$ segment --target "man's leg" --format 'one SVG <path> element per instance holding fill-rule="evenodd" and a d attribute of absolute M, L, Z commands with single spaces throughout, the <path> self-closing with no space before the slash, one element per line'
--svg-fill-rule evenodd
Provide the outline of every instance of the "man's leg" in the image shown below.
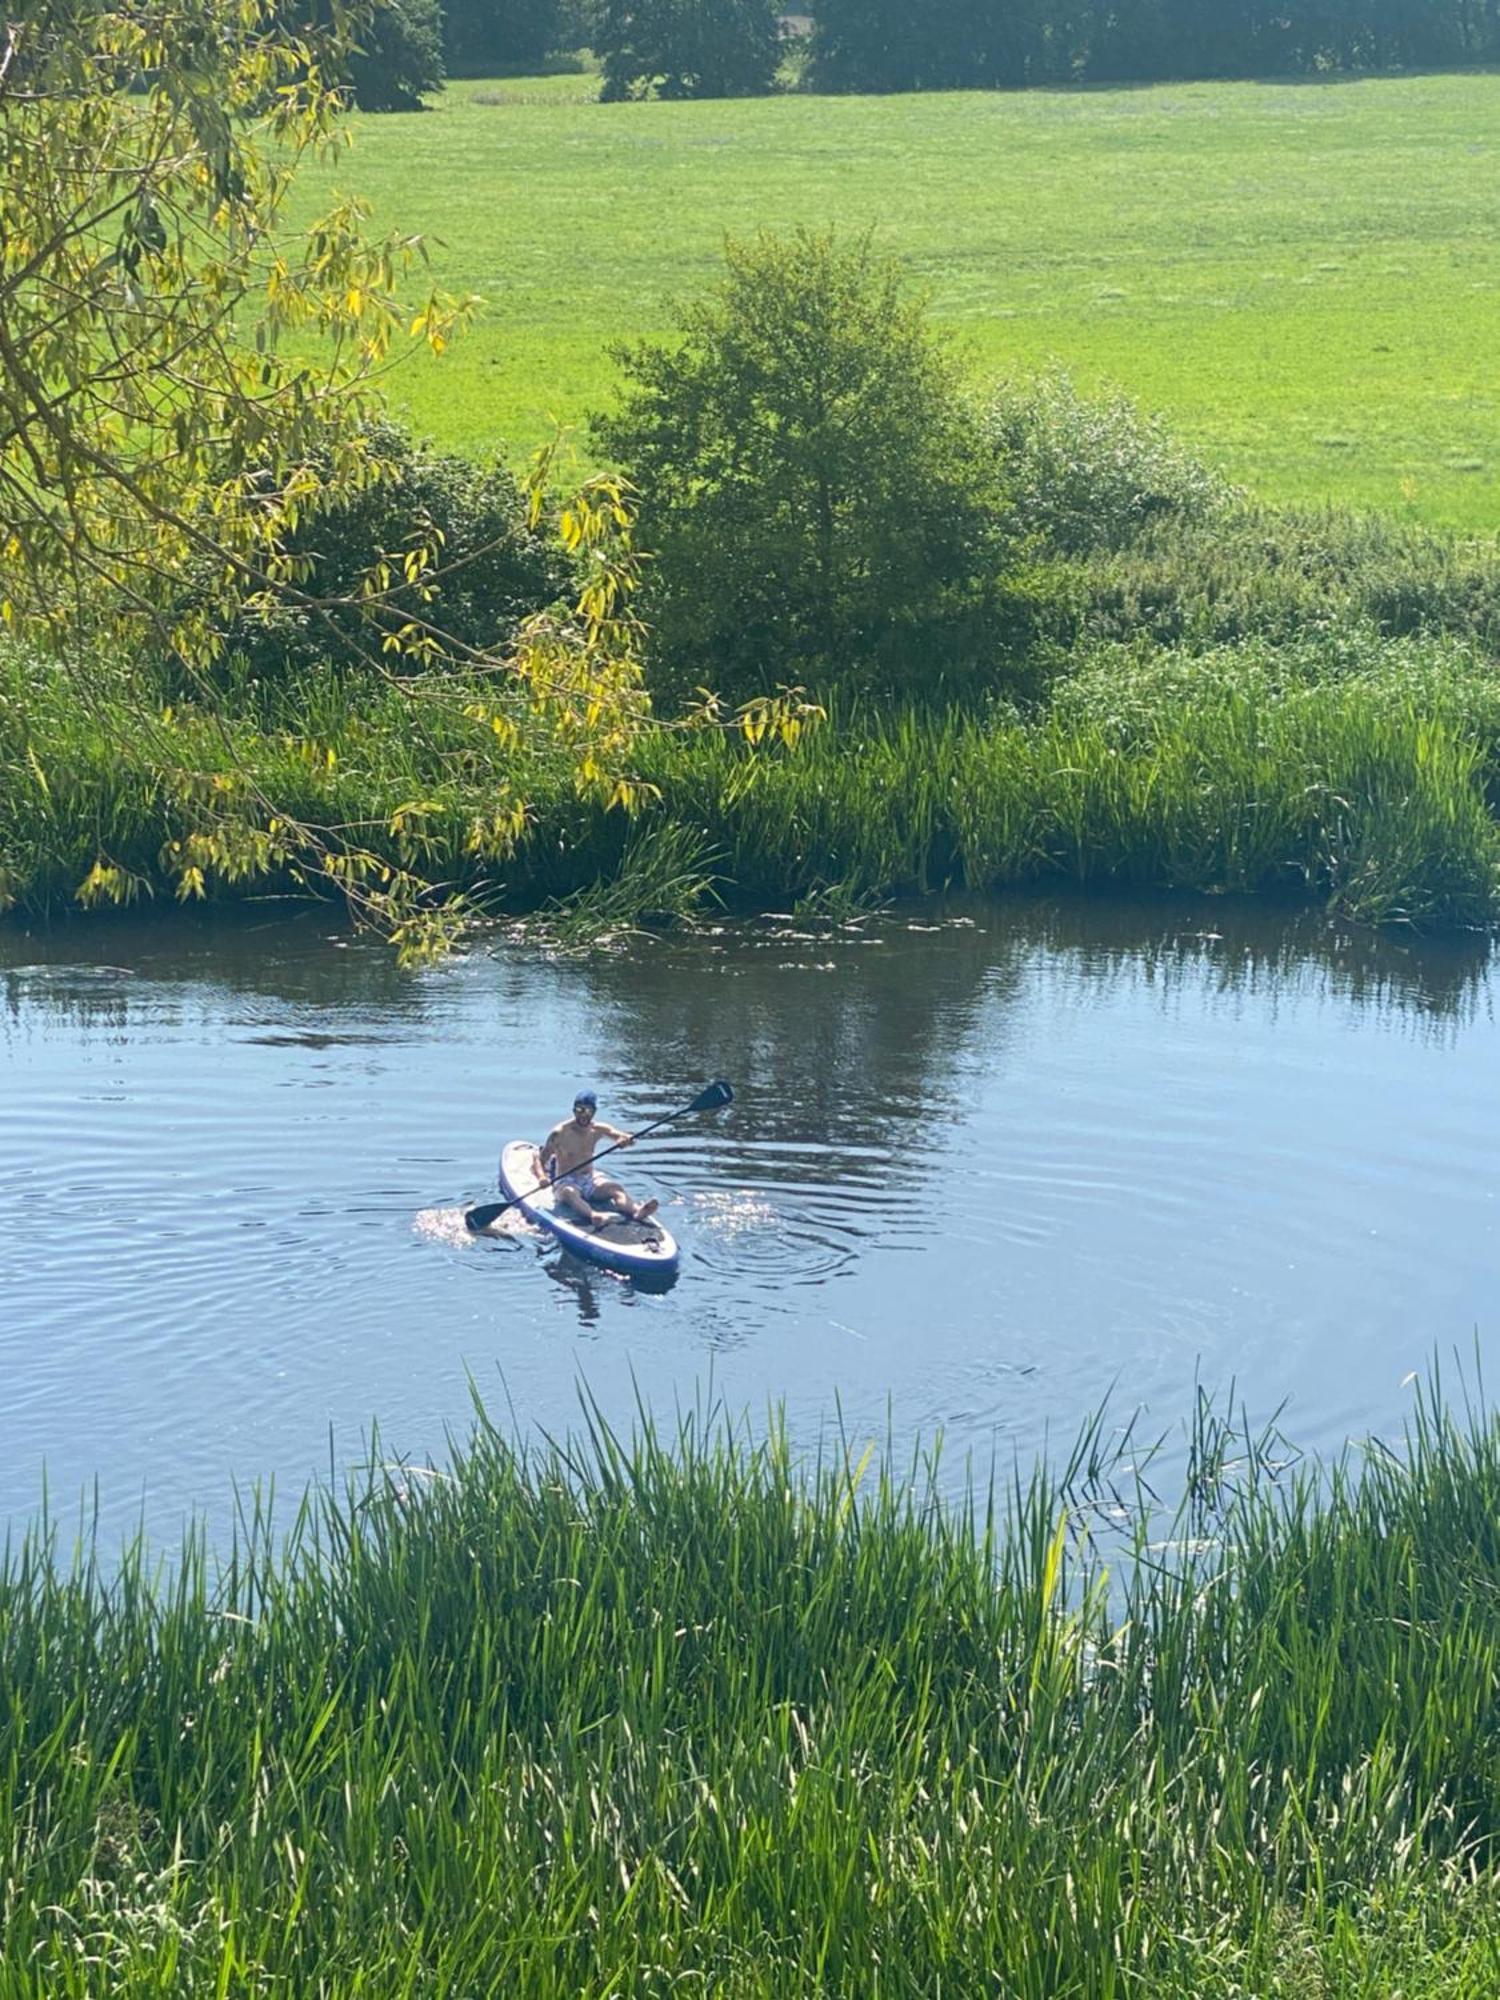
<path fill-rule="evenodd" d="M 607 1215 L 598 1213 L 576 1186 L 566 1182 L 557 1182 L 554 1191 L 554 1202 L 570 1217 L 583 1222 L 591 1228 L 597 1228 L 609 1219 Z"/>
<path fill-rule="evenodd" d="M 659 1206 L 658 1200 L 653 1198 L 641 1203 L 635 1202 L 617 1181 L 601 1179 L 595 1183 L 592 1192 L 595 1203 L 605 1204 L 623 1214 L 629 1220 L 639 1222 L 647 1221 L 655 1214 Z"/>

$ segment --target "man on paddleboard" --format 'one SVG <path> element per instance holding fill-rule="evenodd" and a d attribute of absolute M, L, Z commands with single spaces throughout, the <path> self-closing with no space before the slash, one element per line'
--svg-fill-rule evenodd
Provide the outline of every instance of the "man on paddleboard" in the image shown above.
<path fill-rule="evenodd" d="M 648 1222 L 659 1206 L 655 1198 L 636 1203 L 616 1180 L 595 1171 L 591 1163 L 596 1145 L 602 1140 L 628 1147 L 634 1138 L 596 1119 L 597 1095 L 592 1089 L 580 1091 L 574 1101 L 572 1118 L 555 1126 L 538 1151 L 539 1177 L 553 1183 L 555 1207 L 597 1229 L 620 1217 L 639 1223 Z"/>

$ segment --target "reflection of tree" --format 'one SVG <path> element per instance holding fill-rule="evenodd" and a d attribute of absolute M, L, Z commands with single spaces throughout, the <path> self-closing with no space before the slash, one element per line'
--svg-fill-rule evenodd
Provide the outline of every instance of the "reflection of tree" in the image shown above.
<path fill-rule="evenodd" d="M 159 1017 L 171 988 L 182 1017 L 223 1019 L 226 999 L 246 998 L 245 1019 L 284 1024 L 301 1016 L 325 1029 L 338 1027 L 338 1014 L 376 1008 L 382 1016 L 425 1011 L 422 983 L 400 972 L 387 948 L 350 935 L 341 913 L 271 904 L 193 911 L 172 909 L 70 918 L 55 924 L 0 924 L 0 992 L 4 1013 L 13 1019 L 40 1010 L 85 1031 L 122 1031 L 134 1007 L 148 1004 Z"/>
<path fill-rule="evenodd" d="M 1071 980 L 1102 993 L 1122 980 L 1143 981 L 1169 995 L 1189 988 L 1266 1001 L 1323 996 L 1398 1019 L 1416 1032 L 1451 1033 L 1479 1008 L 1491 945 L 1483 934 L 1408 935 L 1338 927 L 1320 915 L 1251 902 L 1133 901 L 1058 895 L 905 910 L 862 925 L 809 933 L 783 921 L 737 926 L 720 938 L 668 941 L 563 967 L 507 952 L 506 979 L 526 996 L 543 982 L 579 983 L 604 1021 L 613 1077 L 631 1089 L 637 1119 L 686 1104 L 712 1075 L 728 1075 L 743 1103 L 724 1131 L 754 1133 L 760 1162 L 778 1145 L 827 1147 L 831 1167 L 858 1178 L 870 1155 L 930 1142 L 934 1119 L 956 1105 L 966 1065 L 1002 1059 L 1008 1015 L 1040 955 L 1055 960 Z M 262 905 L 194 913 L 168 910 L 26 928 L 0 924 L 0 1020 L 52 1015 L 84 1031 L 127 1033 L 133 1009 L 274 1029 L 295 1041 L 399 1038 L 404 1022 L 426 1018 L 433 988 L 400 970 L 381 946 L 349 937 L 333 912 Z M 687 1139 L 693 1120 L 652 1142 L 669 1155 L 674 1132 Z"/>
<path fill-rule="evenodd" d="M 1077 990 L 1103 995 L 1123 981 L 1144 981 L 1168 997 L 1191 987 L 1236 1001 L 1326 997 L 1448 1034 L 1478 1007 L 1491 947 L 1476 933 L 1423 939 L 1331 925 L 1326 917 L 1264 903 L 1113 900 L 1055 896 L 917 909 L 815 936 L 770 921 L 736 930 L 717 943 L 665 943 L 576 968 L 605 1020 L 620 1085 L 649 1086 L 652 1112 L 688 1102 L 710 1076 L 728 1075 L 741 1100 L 715 1144 L 728 1177 L 765 1170 L 780 1145 L 800 1161 L 813 1143 L 825 1168 L 851 1182 L 871 1179 L 872 1156 L 942 1143 L 934 1125 L 964 1090 L 964 1074 L 1004 1061 L 1008 1017 L 1040 960 L 1052 960 Z M 696 1151 L 702 1137 L 689 1138 L 689 1120 L 678 1143 Z M 671 1138 L 651 1141 L 669 1157 Z"/>
<path fill-rule="evenodd" d="M 587 968 L 592 997 L 604 1007 L 621 1078 L 649 1079 L 664 1108 L 688 1102 L 710 1076 L 728 1076 L 740 1100 L 724 1127 L 724 1169 L 731 1178 L 751 1161 L 736 1159 L 734 1132 L 752 1135 L 760 1171 L 779 1145 L 802 1161 L 812 1140 L 827 1171 L 856 1181 L 870 1177 L 871 1157 L 925 1143 L 934 1119 L 961 1091 L 959 1058 L 974 1047 L 980 1007 L 1013 994 L 1022 978 L 1027 940 L 992 909 L 974 921 L 932 929 L 932 914 L 922 912 L 814 934 L 770 922 L 737 930 L 715 950 L 673 945 Z M 990 1010 L 984 1031 L 987 1059 L 996 1053 L 997 1026 Z"/>
<path fill-rule="evenodd" d="M 1456 1027 L 1475 1017 L 1490 960 L 1491 942 L 1485 933 L 1456 931 L 1427 935 L 1336 924 L 1321 912 L 1291 909 L 1263 902 L 1115 902 L 1078 895 L 1016 906 L 1032 943 L 1056 953 L 1076 955 L 1080 976 L 1105 984 L 1127 969 L 1171 992 L 1189 983 L 1228 995 L 1337 999 L 1380 1015 Z"/>

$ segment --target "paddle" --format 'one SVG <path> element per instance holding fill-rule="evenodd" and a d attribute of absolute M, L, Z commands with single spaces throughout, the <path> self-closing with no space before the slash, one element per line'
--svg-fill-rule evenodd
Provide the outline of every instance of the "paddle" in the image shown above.
<path fill-rule="evenodd" d="M 653 1121 L 633 1134 L 630 1142 L 618 1141 L 596 1153 L 590 1162 L 591 1166 L 626 1143 L 631 1143 L 664 1125 L 686 1116 L 723 1107 L 733 1101 L 734 1092 L 727 1081 L 717 1080 L 707 1086 L 690 1104 Z M 467 1229 L 476 1233 L 488 1228 L 500 1215 L 526 1197 L 522 1195 L 496 1203 L 479 1205 L 466 1211 L 464 1218 Z M 547 1184 L 540 1183 L 525 1193 L 534 1194 Z"/>

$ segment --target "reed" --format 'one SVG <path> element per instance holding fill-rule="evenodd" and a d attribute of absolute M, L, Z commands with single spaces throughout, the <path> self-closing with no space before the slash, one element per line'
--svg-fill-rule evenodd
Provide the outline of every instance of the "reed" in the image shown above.
<path fill-rule="evenodd" d="M 485 1418 L 444 1468 L 372 1462 L 345 1494 L 310 1493 L 282 1547 L 258 1498 L 221 1560 L 198 1537 L 160 1563 L 137 1543 L 110 1567 L 86 1534 L 66 1560 L 44 1527 L 7 1546 L 0 1575 L 0 1991 L 18 1998 L 147 1993 L 657 1995 L 696 1987 L 736 1995 L 997 1992 L 1020 1995 L 1491 1993 L 1499 1948 L 1493 1873 L 1500 1752 L 1500 1423 L 1481 1405 L 1455 1416 L 1424 1393 L 1400 1447 L 1375 1445 L 1328 1468 L 1276 1470 L 1275 1442 L 1201 1404 L 1187 1445 L 1182 1506 L 1166 1521 L 1096 1420 L 1067 1461 L 1013 1472 L 945 1503 L 936 1459 L 842 1450 L 807 1463 L 775 1424 L 761 1437 L 700 1405 L 664 1433 L 644 1412 L 622 1437 L 589 1405 L 574 1439 L 526 1448 Z"/>
<path fill-rule="evenodd" d="M 0 660 L 0 897 L 34 909 L 74 899 L 106 867 L 114 895 L 171 893 L 170 844 L 263 796 L 312 823 L 352 827 L 372 852 L 469 889 L 493 906 L 525 911 L 546 905 L 574 931 L 682 918 L 715 899 L 747 908 L 833 892 L 862 898 L 1068 879 L 1085 885 L 1308 897 L 1363 921 L 1475 925 L 1494 921 L 1500 872 L 1500 675 L 1454 641 L 1379 641 L 1354 633 L 1296 646 L 1243 645 L 1196 653 L 1105 646 L 1088 655 L 1039 712 L 836 712 L 793 753 L 755 750 L 724 734 L 662 732 L 646 744 L 639 771 L 660 797 L 634 822 L 579 797 L 562 764 L 505 753 L 451 701 L 426 701 L 420 688 L 370 690 L 326 674 L 262 695 L 225 723 L 180 707 L 131 732 L 103 674 L 96 706 L 81 712 L 43 668 Z M 500 869 L 471 853 L 473 828 L 518 796 L 530 805 L 523 837 Z M 214 894 L 278 879 L 269 859 L 263 871 L 208 879 Z"/>

